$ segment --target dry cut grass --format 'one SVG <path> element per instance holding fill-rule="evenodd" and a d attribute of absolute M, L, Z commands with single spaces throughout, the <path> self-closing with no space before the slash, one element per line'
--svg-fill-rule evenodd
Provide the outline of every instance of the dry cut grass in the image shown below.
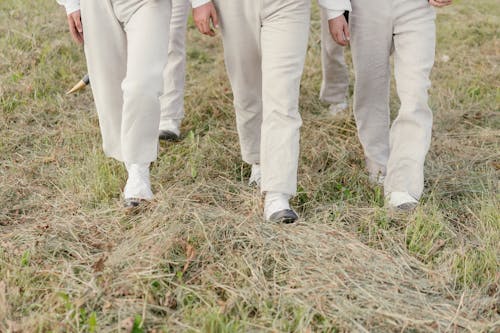
<path fill-rule="evenodd" d="M 1 0 L 0 5 L 0 285 L 0 332 L 500 332 L 500 319 L 499 89 L 499 5 L 495 0 L 457 1 L 454 7 L 440 11 L 437 59 L 430 98 L 436 116 L 434 139 L 426 168 L 426 190 L 421 207 L 411 216 L 389 216 L 384 209 L 382 190 L 369 186 L 352 116 L 342 119 L 331 119 L 317 97 L 320 82 L 319 23 L 315 6 L 308 60 L 303 78 L 301 105 L 304 120 L 300 170 L 300 191 L 294 202 L 302 218 L 297 226 L 280 226 L 263 223 L 261 195 L 245 184 L 250 170 L 240 159 L 229 85 L 224 71 L 220 39 L 202 38 L 190 26 L 188 56 L 187 117 L 181 143 L 162 144 L 160 157 L 152 169 L 156 200 L 146 212 L 133 217 L 122 215 L 119 198 L 126 174 L 122 166 L 101 154 L 97 120 L 89 91 L 67 98 L 63 93 L 85 70 L 81 50 L 70 43 L 62 13 L 52 1 Z M 399 105 L 393 90 L 393 110 Z"/>

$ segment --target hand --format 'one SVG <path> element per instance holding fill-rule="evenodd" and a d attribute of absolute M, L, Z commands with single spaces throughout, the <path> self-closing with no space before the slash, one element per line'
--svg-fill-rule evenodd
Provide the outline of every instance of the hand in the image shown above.
<path fill-rule="evenodd" d="M 337 44 L 344 46 L 348 45 L 350 39 L 350 35 L 349 26 L 343 14 L 337 17 L 328 21 L 330 33 Z"/>
<path fill-rule="evenodd" d="M 81 20 L 81 14 L 80 9 L 76 11 L 71 13 L 67 16 L 70 33 L 72 37 L 77 43 L 82 44 L 84 40 L 82 23 Z"/>
<path fill-rule="evenodd" d="M 447 6 L 451 4 L 452 4 L 452 0 L 429 0 L 430 5 L 434 6 L 435 7 L 442 7 Z"/>
<path fill-rule="evenodd" d="M 211 1 L 199 7 L 193 9 L 193 18 L 196 26 L 201 33 L 207 35 L 211 36 L 215 36 L 215 31 L 213 28 L 218 29 L 218 19 L 215 7 Z M 211 26 L 210 21 L 212 24 Z M 231 0 L 229 1 L 235 1 Z"/>

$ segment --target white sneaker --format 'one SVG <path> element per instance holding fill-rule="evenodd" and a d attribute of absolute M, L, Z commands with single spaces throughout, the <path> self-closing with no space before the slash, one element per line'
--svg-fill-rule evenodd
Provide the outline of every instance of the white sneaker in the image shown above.
<path fill-rule="evenodd" d="M 283 223 L 291 223 L 295 222 L 298 218 L 297 214 L 290 208 L 289 201 L 291 196 L 287 194 L 276 192 L 267 192 L 265 197 L 264 210 L 265 220 L 270 222 Z"/>
<path fill-rule="evenodd" d="M 381 173 L 377 173 L 377 174 L 370 173 L 369 176 L 369 182 L 374 185 L 378 185 L 383 186 L 384 184 L 385 178 L 386 176 Z"/>
<path fill-rule="evenodd" d="M 179 139 L 180 135 L 180 127 L 182 120 L 183 119 L 169 119 L 160 123 L 159 132 L 159 140 L 175 141 Z"/>
<path fill-rule="evenodd" d="M 396 209 L 402 211 L 410 211 L 416 208 L 418 204 L 418 200 L 414 198 L 407 192 L 392 192 L 387 195 L 387 204 L 389 208 Z"/>
<path fill-rule="evenodd" d="M 261 183 L 261 169 L 259 164 L 252 164 L 251 171 L 251 173 L 248 184 L 249 186 L 253 186 L 260 187 Z"/>
<path fill-rule="evenodd" d="M 343 101 L 343 102 L 336 104 L 331 104 L 328 109 L 331 116 L 336 115 L 345 111 L 348 109 L 348 105 L 347 101 Z"/>
<path fill-rule="evenodd" d="M 128 179 L 124 189 L 124 197 L 126 201 L 130 199 L 147 200 L 153 199 L 153 194 L 151 190 L 150 180 L 149 175 L 149 163 L 144 164 L 125 164 L 128 172 Z"/>

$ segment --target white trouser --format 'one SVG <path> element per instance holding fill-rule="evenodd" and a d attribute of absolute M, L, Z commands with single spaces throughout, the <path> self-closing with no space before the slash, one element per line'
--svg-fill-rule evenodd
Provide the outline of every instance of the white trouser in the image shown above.
<path fill-rule="evenodd" d="M 435 11 L 425 0 L 379 0 L 352 0 L 353 9 L 350 17 L 351 35 L 351 44 L 356 78 L 354 97 L 354 111 L 360 139 L 364 149 L 368 169 L 370 173 L 386 173 L 384 188 L 386 194 L 392 192 L 407 192 L 418 200 L 423 190 L 423 174 L 425 158 L 430 146 L 433 114 L 428 105 L 428 90 L 430 86 L 430 73 L 434 63 L 435 47 Z M 391 49 L 394 53 L 394 67 L 397 90 L 402 106 L 390 129 L 389 91 L 390 83 L 390 61 Z"/>
<path fill-rule="evenodd" d="M 186 59 L 186 41 L 187 21 L 190 8 L 191 8 L 189 0 L 172 0 L 172 14 L 170 22 L 170 43 L 168 53 L 168 63 L 164 73 L 164 90 L 163 94 L 160 98 L 161 109 L 160 130 L 163 122 L 174 119 L 179 120 L 184 119 L 184 91 L 185 81 Z"/>
<path fill-rule="evenodd" d="M 320 93 L 320 100 L 329 104 L 339 104 L 345 102 L 347 97 L 349 82 L 349 75 L 344 56 L 344 48 L 336 43 L 330 34 L 326 10 L 321 8 L 321 50 L 322 72 L 322 83 Z"/>
<path fill-rule="evenodd" d="M 300 130 L 302 122 L 298 108 L 299 89 L 306 53 L 309 29 L 310 11 L 310 0 L 214 0 L 221 23 L 226 67 L 233 91 L 237 125 L 243 160 L 251 164 L 260 163 L 262 172 L 261 187 L 262 192 L 279 192 L 292 195 L 296 194 Z"/>
<path fill-rule="evenodd" d="M 104 152 L 115 159 L 129 163 L 147 163 L 155 160 L 158 152 L 158 129 L 160 117 L 160 108 L 159 97 L 163 90 L 163 79 L 162 74 L 167 62 L 169 25 L 171 6 L 171 0 L 87 0 L 81 2 L 81 9 L 85 40 L 85 53 L 102 135 Z"/>

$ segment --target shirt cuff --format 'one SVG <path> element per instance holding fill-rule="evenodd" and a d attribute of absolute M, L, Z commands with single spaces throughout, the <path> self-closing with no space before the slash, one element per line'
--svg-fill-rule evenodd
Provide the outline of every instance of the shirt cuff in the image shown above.
<path fill-rule="evenodd" d="M 191 2 L 192 8 L 196 8 L 201 6 L 210 2 L 212 0 L 190 0 Z M 235 1 L 233 0 L 228 0 L 231 1 Z"/>
<path fill-rule="evenodd" d="M 330 20 L 338 17 L 344 14 L 345 11 L 341 10 L 327 10 L 327 20 Z"/>
<path fill-rule="evenodd" d="M 80 0 L 57 0 L 57 1 L 59 4 L 64 6 L 68 15 L 76 11 L 80 10 Z"/>
<path fill-rule="evenodd" d="M 345 11 L 351 11 L 352 6 L 351 5 L 351 1 L 349 0 L 318 0 L 320 6 L 325 9 L 328 10 L 342 11 L 342 13 Z"/>

